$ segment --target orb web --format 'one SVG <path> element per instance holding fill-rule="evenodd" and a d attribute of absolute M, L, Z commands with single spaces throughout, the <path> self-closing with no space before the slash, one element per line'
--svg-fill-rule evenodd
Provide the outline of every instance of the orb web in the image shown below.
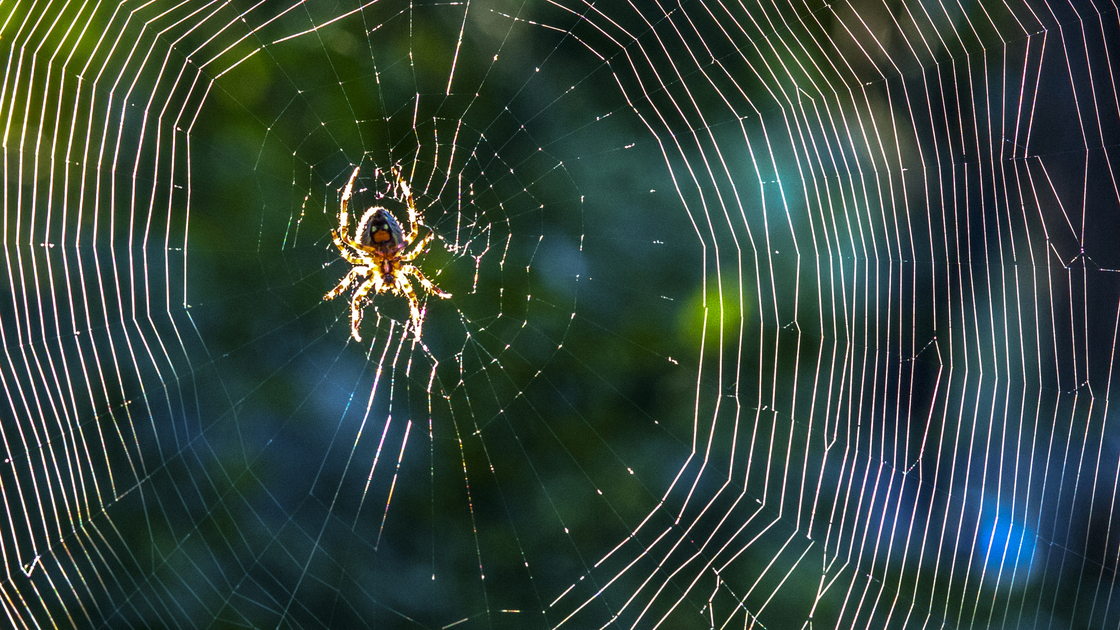
<path fill-rule="evenodd" d="M 1077 3 L 613 3 L 476 0 L 461 3 L 19 4 L 0 8 L 0 42 L 8 53 L 0 95 L 4 155 L 0 387 L 3 608 L 14 627 L 593 627 L 918 628 L 1115 627 L 1120 621 L 1113 590 L 1120 547 L 1112 530 L 1120 445 L 1109 405 L 1120 311 L 1120 196 L 1114 164 L 1120 117 L 1112 52 L 1119 37 L 1116 7 Z M 408 300 L 381 293 L 365 304 L 361 343 L 350 337 L 350 304 L 321 298 L 350 268 L 332 245 L 343 185 L 360 166 L 351 218 L 394 194 L 385 174 L 398 167 L 433 238 L 415 264 L 452 299 L 419 293 L 424 335 L 407 335 Z"/>

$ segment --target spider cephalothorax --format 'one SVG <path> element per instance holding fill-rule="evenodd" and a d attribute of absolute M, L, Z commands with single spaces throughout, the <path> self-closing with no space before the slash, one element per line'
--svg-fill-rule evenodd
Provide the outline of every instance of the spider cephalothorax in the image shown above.
<path fill-rule="evenodd" d="M 415 277 L 427 292 L 444 299 L 452 297 L 426 278 L 418 268 L 411 263 L 434 237 L 434 233 L 430 232 L 416 244 L 421 224 L 408 183 L 401 176 L 399 169 L 394 167 L 391 172 L 394 179 L 393 188 L 399 188 L 408 212 L 408 230 L 404 230 L 387 208 L 380 206 L 370 207 L 358 222 L 356 239 L 348 235 L 349 225 L 348 205 L 359 170 L 356 166 L 342 193 L 338 228 L 332 231 L 333 241 L 344 259 L 354 265 L 340 283 L 323 297 L 330 301 L 352 285 L 359 284 L 351 299 L 351 334 L 356 341 L 361 341 L 359 330 L 364 303 L 370 294 L 392 293 L 406 297 L 409 303 L 411 328 L 416 339 L 420 339 L 423 317 L 416 295 L 407 274 Z"/>

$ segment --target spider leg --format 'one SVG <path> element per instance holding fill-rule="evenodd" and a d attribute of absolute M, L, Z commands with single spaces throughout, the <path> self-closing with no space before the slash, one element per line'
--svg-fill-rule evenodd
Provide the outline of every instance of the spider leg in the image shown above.
<path fill-rule="evenodd" d="M 435 236 L 434 232 L 430 232 L 427 236 L 414 246 L 414 248 L 411 252 L 405 253 L 398 257 L 399 260 L 405 262 L 413 260 L 421 253 L 424 248 Z"/>
<path fill-rule="evenodd" d="M 368 260 L 361 255 L 352 250 L 347 248 L 348 243 L 344 242 L 337 231 L 332 230 L 332 234 L 335 245 L 340 252 L 343 258 L 352 264 L 357 265 L 367 264 Z"/>
<path fill-rule="evenodd" d="M 452 297 L 451 293 L 445 292 L 424 276 L 424 274 L 418 268 L 410 264 L 401 265 L 401 274 L 407 273 L 412 275 L 418 279 L 422 286 L 427 292 L 443 299 L 447 299 Z M 411 285 L 405 278 L 405 280 L 411 290 Z"/>
<path fill-rule="evenodd" d="M 349 180 L 342 192 L 341 203 L 339 215 L 339 219 L 340 231 L 343 238 L 346 239 L 348 235 L 348 204 L 351 197 L 353 184 L 360 170 L 360 167 L 355 167 Z"/>
<path fill-rule="evenodd" d="M 396 287 L 407 299 L 409 303 L 411 324 L 415 338 L 420 340 L 423 321 L 423 315 L 419 307 L 418 300 L 410 281 L 402 274 L 396 282 Z"/>
<path fill-rule="evenodd" d="M 324 296 L 324 300 L 331 300 L 339 295 L 360 278 L 369 274 L 370 268 L 363 265 L 353 267 L 343 279 L 330 291 Z M 350 261 L 359 263 L 365 261 Z"/>
<path fill-rule="evenodd" d="M 396 179 L 398 185 L 401 189 L 408 209 L 408 224 L 405 236 L 405 242 L 409 242 L 413 241 L 418 233 L 420 224 L 418 212 L 416 208 L 410 186 L 403 177 L 399 166 L 392 167 L 392 173 Z"/>
<path fill-rule="evenodd" d="M 361 342 L 361 338 L 359 332 L 360 323 L 362 318 L 362 302 L 371 291 L 381 292 L 383 283 L 380 274 L 375 274 L 359 286 L 359 287 L 354 293 L 351 302 L 351 328 L 352 336 L 356 342 Z"/>
<path fill-rule="evenodd" d="M 349 237 L 349 220 L 348 205 L 352 195 L 353 185 L 361 168 L 356 166 L 342 193 L 339 215 L 339 227 L 337 232 L 333 231 L 334 243 L 344 256 L 351 253 L 344 247 L 347 245 L 360 252 L 361 248 Z M 347 258 L 350 262 L 354 263 L 354 260 Z"/>

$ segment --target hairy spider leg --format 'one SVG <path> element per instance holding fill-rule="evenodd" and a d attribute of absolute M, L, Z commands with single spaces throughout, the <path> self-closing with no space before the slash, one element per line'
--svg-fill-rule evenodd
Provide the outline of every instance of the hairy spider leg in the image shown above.
<path fill-rule="evenodd" d="M 401 174 L 399 166 L 394 166 L 391 171 L 398 184 L 401 188 L 408 210 L 408 223 L 407 232 L 405 235 L 405 242 L 410 242 L 415 239 L 418 233 L 420 224 L 419 215 L 415 205 L 410 186 L 404 179 Z"/>
<path fill-rule="evenodd" d="M 345 254 L 348 252 L 344 249 L 343 243 L 359 251 L 363 251 L 361 247 L 351 239 L 348 233 L 349 225 L 348 203 L 352 195 L 352 191 L 353 185 L 361 168 L 356 166 L 347 184 L 344 188 L 341 200 L 339 216 L 339 227 L 337 232 L 332 231 L 336 247 Z"/>
<path fill-rule="evenodd" d="M 398 260 L 407 262 L 413 260 L 421 253 L 424 248 L 435 236 L 434 232 L 430 232 L 427 236 L 418 243 L 411 252 L 401 254 L 398 258 Z"/>
<path fill-rule="evenodd" d="M 324 296 L 324 300 L 331 300 L 339 295 L 360 278 L 364 277 L 370 273 L 370 267 L 361 265 L 352 268 L 336 287 L 335 287 Z M 365 261 L 356 261 L 360 263 Z"/>
<path fill-rule="evenodd" d="M 418 268 L 410 264 L 401 265 L 401 274 L 407 273 L 412 275 L 417 278 L 426 291 L 443 299 L 447 299 L 452 297 L 450 293 L 446 292 L 441 289 L 428 279 L 424 275 Z"/>
<path fill-rule="evenodd" d="M 361 303 L 371 291 L 378 293 L 382 292 L 383 281 L 380 274 L 375 273 L 370 278 L 360 285 L 358 289 L 354 292 L 351 302 L 351 322 L 352 336 L 356 342 L 361 342 L 361 338 L 359 332 L 359 328 L 362 317 L 362 310 Z"/>
<path fill-rule="evenodd" d="M 346 244 L 342 242 L 337 231 L 332 230 L 332 234 L 335 246 L 339 249 L 343 258 L 352 264 L 357 265 L 366 264 L 368 261 L 357 253 L 346 248 Z"/>
<path fill-rule="evenodd" d="M 409 303 L 411 323 L 414 335 L 416 339 L 420 339 L 423 317 L 419 308 L 418 300 L 410 281 L 402 273 L 395 283 L 395 288 L 406 296 Z M 411 268 L 411 264 L 405 268 Z"/>
<path fill-rule="evenodd" d="M 341 204 L 339 216 L 339 222 L 341 226 L 348 226 L 348 204 L 352 194 L 353 184 L 360 170 L 360 167 L 355 167 L 349 180 L 343 190 L 341 200 Z M 345 236 L 345 229 L 343 233 Z"/>

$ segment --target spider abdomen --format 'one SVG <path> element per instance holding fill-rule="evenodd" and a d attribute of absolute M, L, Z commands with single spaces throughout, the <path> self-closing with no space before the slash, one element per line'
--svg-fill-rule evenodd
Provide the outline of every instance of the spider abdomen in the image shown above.
<path fill-rule="evenodd" d="M 358 226 L 357 239 L 361 245 L 385 257 L 392 256 L 404 249 L 406 245 L 403 230 L 399 223 L 388 210 L 382 207 L 375 207 L 372 213 L 367 212 Z"/>

